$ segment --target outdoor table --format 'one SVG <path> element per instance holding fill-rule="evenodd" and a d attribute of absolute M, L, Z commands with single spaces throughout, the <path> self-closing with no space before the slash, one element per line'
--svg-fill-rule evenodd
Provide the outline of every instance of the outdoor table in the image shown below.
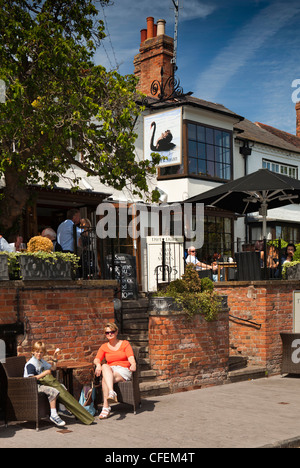
<path fill-rule="evenodd" d="M 282 364 L 281 373 L 300 374 L 300 333 L 280 333 L 281 338 L 283 347 L 282 358 Z"/>
<path fill-rule="evenodd" d="M 227 281 L 228 281 L 228 273 L 230 268 L 237 268 L 237 264 L 234 262 L 219 262 L 218 265 L 218 281 L 220 281 L 221 271 L 223 268 L 224 272 L 224 280 Z"/>
<path fill-rule="evenodd" d="M 92 363 L 90 362 L 78 361 L 73 361 L 69 360 L 71 361 L 62 361 L 57 363 L 56 370 L 58 371 L 62 371 L 63 379 L 63 383 L 71 395 L 73 395 L 73 370 L 87 368 L 91 367 L 92 369 Z"/>

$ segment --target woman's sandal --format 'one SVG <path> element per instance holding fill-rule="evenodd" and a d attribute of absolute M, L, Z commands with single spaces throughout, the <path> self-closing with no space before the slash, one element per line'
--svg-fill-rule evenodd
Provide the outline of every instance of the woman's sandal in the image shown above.
<path fill-rule="evenodd" d="M 108 403 L 118 403 L 117 396 L 116 392 L 114 391 L 110 391 L 108 397 Z"/>
<path fill-rule="evenodd" d="M 103 407 L 101 412 L 99 416 L 99 419 L 107 419 L 110 415 L 111 411 L 111 407 L 106 408 L 104 407 Z"/>

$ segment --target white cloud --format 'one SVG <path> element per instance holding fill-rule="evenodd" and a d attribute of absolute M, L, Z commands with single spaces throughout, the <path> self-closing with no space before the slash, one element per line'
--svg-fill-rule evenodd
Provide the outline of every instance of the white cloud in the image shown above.
<path fill-rule="evenodd" d="M 245 25 L 212 62 L 212 63 L 199 77 L 196 84 L 197 88 L 196 95 L 200 95 L 205 99 L 215 101 L 221 91 L 242 66 L 248 62 L 262 46 L 265 42 L 273 36 L 296 15 L 300 13 L 300 2 L 276 2 L 265 8 Z"/>
<path fill-rule="evenodd" d="M 110 70 L 112 62 L 115 66 L 114 53 L 118 63 L 126 63 L 125 67 L 121 68 L 120 72 L 127 73 L 133 69 L 133 58 L 138 52 L 140 44 L 140 30 L 147 28 L 146 17 L 153 16 L 155 20 L 160 19 L 166 19 L 166 33 L 172 37 L 174 33 L 174 24 L 175 20 L 174 11 L 174 6 L 172 0 L 115 0 L 112 6 L 105 7 L 103 11 L 100 8 L 100 17 L 106 21 L 108 37 L 106 38 L 96 55 L 96 63 L 100 63 Z M 200 0 L 180 0 L 179 5 L 180 9 L 179 14 L 179 21 L 188 21 L 200 18 L 204 18 L 213 13 L 216 7 L 204 2 Z M 108 53 L 110 61 L 106 58 Z"/>

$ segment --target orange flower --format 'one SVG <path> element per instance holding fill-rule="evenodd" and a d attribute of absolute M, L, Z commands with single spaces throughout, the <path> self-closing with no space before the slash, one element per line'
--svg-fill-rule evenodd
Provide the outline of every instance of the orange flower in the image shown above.
<path fill-rule="evenodd" d="M 31 238 L 27 245 L 27 251 L 32 253 L 35 252 L 41 251 L 48 252 L 53 252 L 53 244 L 51 240 L 45 237 L 40 236 L 36 236 L 32 238 Z"/>

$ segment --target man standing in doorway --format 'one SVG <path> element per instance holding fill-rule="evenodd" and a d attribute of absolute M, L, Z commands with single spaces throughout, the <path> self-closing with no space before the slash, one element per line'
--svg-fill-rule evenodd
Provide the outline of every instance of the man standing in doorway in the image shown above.
<path fill-rule="evenodd" d="M 67 219 L 59 225 L 57 232 L 57 242 L 61 245 L 63 252 L 68 252 L 75 253 L 74 238 L 76 235 L 76 241 L 78 245 L 78 230 L 73 228 L 79 224 L 81 218 L 79 209 L 70 209 L 67 214 Z M 73 235 L 75 231 L 75 236 Z"/>

